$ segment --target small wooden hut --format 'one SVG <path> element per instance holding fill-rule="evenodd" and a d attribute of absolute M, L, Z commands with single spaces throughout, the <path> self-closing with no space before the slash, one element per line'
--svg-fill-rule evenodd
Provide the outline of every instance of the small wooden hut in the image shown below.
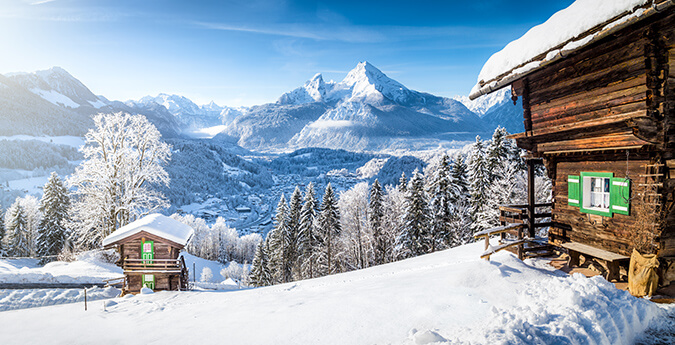
<path fill-rule="evenodd" d="M 668 270 L 675 258 L 675 209 L 673 205 L 675 185 L 675 7 L 672 0 L 639 0 L 625 1 L 599 0 L 590 5 L 590 1 L 578 1 L 508 45 L 487 61 L 470 96 L 471 100 L 510 85 L 514 99 L 522 98 L 525 132 L 512 135 L 519 147 L 527 149 L 530 163 L 543 162 L 553 183 L 553 202 L 548 242 L 568 249 L 573 265 L 578 263 L 579 255 L 605 263 L 609 280 L 618 278 L 619 266 L 626 265 L 633 249 L 658 255 L 661 260 L 661 284 L 669 284 L 674 272 Z M 535 224 L 533 196 L 526 210 L 531 235 Z"/>
<path fill-rule="evenodd" d="M 143 286 L 156 290 L 185 290 L 188 286 L 189 274 L 183 258 L 180 254 L 194 232 L 191 227 L 168 217 L 158 214 L 151 214 L 122 227 L 109 235 L 103 241 L 104 249 L 117 249 L 121 259 L 116 263 L 124 269 L 125 278 L 123 290 L 124 293 L 138 293 Z"/>

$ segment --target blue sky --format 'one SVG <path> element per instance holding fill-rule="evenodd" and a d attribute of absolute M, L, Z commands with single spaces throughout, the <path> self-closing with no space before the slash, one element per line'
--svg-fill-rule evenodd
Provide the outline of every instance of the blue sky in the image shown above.
<path fill-rule="evenodd" d="M 134 99 L 163 92 L 184 95 L 201 104 L 212 100 L 221 105 L 238 106 L 273 102 L 283 93 L 301 85 L 316 73 L 323 73 L 325 80 L 341 80 L 358 62 L 366 60 L 409 88 L 442 96 L 466 95 L 473 85 L 483 64 L 491 55 L 535 25 L 542 23 L 555 12 L 570 5 L 572 0 L 521 1 L 505 0 L 449 1 L 275 1 L 261 0 L 187 1 L 150 0 L 0 0 L 0 73 L 45 69 L 54 66 L 62 66 L 96 93 L 117 100 Z"/>

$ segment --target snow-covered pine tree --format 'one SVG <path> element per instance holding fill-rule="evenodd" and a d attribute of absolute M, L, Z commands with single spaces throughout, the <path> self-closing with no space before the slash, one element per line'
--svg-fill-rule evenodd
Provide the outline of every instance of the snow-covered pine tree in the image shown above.
<path fill-rule="evenodd" d="M 480 214 L 486 206 L 486 201 L 488 194 L 488 190 L 491 183 L 484 144 L 478 135 L 468 158 L 468 163 L 470 186 L 470 198 L 471 214 L 473 221 L 472 229 L 474 232 L 484 230 L 479 225 L 480 221 L 478 218 Z"/>
<path fill-rule="evenodd" d="M 503 161 L 508 159 L 508 139 L 505 137 L 509 134 L 502 126 L 498 126 L 493 133 L 492 138 L 489 142 L 486 149 L 486 157 L 489 176 L 491 181 L 497 178 L 496 174 Z"/>
<path fill-rule="evenodd" d="M 431 240 L 429 232 L 429 210 L 424 189 L 424 179 L 422 174 L 416 169 L 408 185 L 406 199 L 405 225 L 403 231 L 397 238 L 397 245 L 408 250 L 401 252 L 406 256 L 416 256 L 428 253 L 431 249 Z"/>
<path fill-rule="evenodd" d="M 318 224 L 317 234 L 319 239 L 319 256 L 317 261 L 318 265 L 318 273 L 323 276 L 340 272 L 336 258 L 338 238 L 341 232 L 340 215 L 336 197 L 330 182 L 324 192 Z"/>
<path fill-rule="evenodd" d="M 162 141 L 159 131 L 142 115 L 117 114 L 100 114 L 93 117 L 95 128 L 89 130 L 85 136 L 86 143 L 81 150 L 84 156 L 84 160 L 68 180 L 68 185 L 76 188 L 72 199 L 71 220 L 67 226 L 74 231 L 73 235 L 82 249 L 100 247 L 102 239 L 120 227 L 144 215 L 168 206 L 167 198 L 155 188 L 161 185 L 169 185 L 169 176 L 162 166 L 170 160 L 172 147 Z"/>
<path fill-rule="evenodd" d="M 267 240 L 257 246 L 256 252 L 253 260 L 249 277 L 249 281 L 251 285 L 256 287 L 267 286 L 272 284 L 272 277 L 271 273 L 269 269 L 269 262 L 266 247 Z"/>
<path fill-rule="evenodd" d="M 453 204 L 454 204 L 460 201 L 468 201 L 469 197 L 469 183 L 467 182 L 468 178 L 467 167 L 464 156 L 460 155 L 455 158 L 455 159 L 452 165 L 451 180 L 451 200 Z"/>
<path fill-rule="evenodd" d="M 8 256 L 17 257 L 27 257 L 31 255 L 30 235 L 28 230 L 26 217 L 24 209 L 21 205 L 20 198 L 17 198 L 7 211 L 4 218 L 6 233 L 6 246 Z"/>
<path fill-rule="evenodd" d="M 387 250 L 389 249 L 386 242 L 386 237 L 383 231 L 383 227 L 384 207 L 383 202 L 384 198 L 381 185 L 376 178 L 370 190 L 368 210 L 368 220 L 373 235 L 374 247 L 374 265 L 386 264 L 388 255 Z"/>
<path fill-rule="evenodd" d="M 289 208 L 288 227 L 289 231 L 288 246 L 285 255 L 287 260 L 291 266 L 291 281 L 299 270 L 300 262 L 299 264 L 298 244 L 299 232 L 300 216 L 303 204 L 302 201 L 302 193 L 297 185 L 289 202 Z"/>
<path fill-rule="evenodd" d="M 43 216 L 38 228 L 37 247 L 38 255 L 43 257 L 48 256 L 56 256 L 61 252 L 66 245 L 67 237 L 67 230 L 64 225 L 68 218 L 68 210 L 70 206 L 70 201 L 67 190 L 59 176 L 53 171 L 43 189 L 43 195 L 41 201 L 40 210 Z M 52 261 L 51 257 L 40 260 L 42 264 Z"/>
<path fill-rule="evenodd" d="M 298 252 L 300 265 L 299 266 L 300 272 L 298 273 L 299 279 L 306 279 L 316 277 L 316 252 L 318 244 L 316 229 L 317 213 L 317 202 L 314 189 L 314 185 L 311 181 L 307 186 L 304 196 L 304 203 L 300 213 L 298 240 Z"/>
<path fill-rule="evenodd" d="M 269 233 L 269 252 L 271 267 L 275 268 L 272 270 L 275 283 L 284 283 L 292 281 L 292 263 L 288 261 L 288 252 L 291 245 L 291 240 L 289 224 L 289 208 L 283 193 L 276 208 L 275 222 L 276 222 L 275 228 Z"/>
<path fill-rule="evenodd" d="M 430 198 L 429 209 L 431 217 L 430 222 L 431 252 L 440 249 L 449 247 L 453 242 L 452 233 L 450 230 L 450 224 L 452 216 L 451 185 L 450 164 L 448 155 L 443 155 L 433 178 L 428 194 Z"/>
<path fill-rule="evenodd" d="M 516 163 L 506 160 L 505 159 L 495 172 L 496 178 L 491 185 L 488 190 L 490 196 L 486 201 L 486 205 L 477 216 L 475 227 L 479 229 L 486 229 L 498 226 L 500 224 L 499 219 L 499 206 L 511 204 L 521 204 L 526 202 L 526 193 L 522 192 L 526 190 L 526 183 L 524 171 L 518 171 Z"/>
<path fill-rule="evenodd" d="M 405 172 L 402 172 L 400 179 L 399 177 L 399 182 L 397 187 L 400 192 L 406 192 L 407 190 L 407 186 L 408 182 L 406 177 Z"/>

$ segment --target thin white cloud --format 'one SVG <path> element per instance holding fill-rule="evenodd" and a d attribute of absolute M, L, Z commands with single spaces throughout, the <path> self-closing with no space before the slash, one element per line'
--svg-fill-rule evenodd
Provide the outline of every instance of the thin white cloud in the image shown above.
<path fill-rule="evenodd" d="M 194 22 L 195 25 L 208 29 L 217 30 L 239 32 L 244 32 L 276 36 L 311 39 L 326 41 L 363 42 L 361 43 L 375 42 L 384 39 L 383 35 L 366 27 L 350 26 L 333 26 L 306 24 L 282 24 L 266 27 L 243 26 L 221 23 L 199 22 Z"/>
<path fill-rule="evenodd" d="M 27 2 L 31 5 L 39 5 L 48 3 L 56 1 L 57 0 L 41 0 L 37 1 L 29 1 Z"/>

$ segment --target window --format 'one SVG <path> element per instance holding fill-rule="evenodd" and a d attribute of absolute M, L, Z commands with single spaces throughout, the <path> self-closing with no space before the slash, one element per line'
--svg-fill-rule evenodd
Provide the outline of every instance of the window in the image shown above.
<path fill-rule="evenodd" d="M 610 178 L 596 177 L 585 177 L 583 182 L 584 186 L 583 202 L 584 208 L 590 209 L 594 209 L 605 212 L 608 212 L 610 207 Z"/>
<path fill-rule="evenodd" d="M 601 172 L 581 172 L 580 176 L 568 175 L 568 204 L 571 206 L 579 207 L 581 212 L 606 216 L 610 217 L 615 213 L 629 215 L 630 187 L 630 180 L 623 178 L 617 178 L 613 177 L 613 173 Z"/>

